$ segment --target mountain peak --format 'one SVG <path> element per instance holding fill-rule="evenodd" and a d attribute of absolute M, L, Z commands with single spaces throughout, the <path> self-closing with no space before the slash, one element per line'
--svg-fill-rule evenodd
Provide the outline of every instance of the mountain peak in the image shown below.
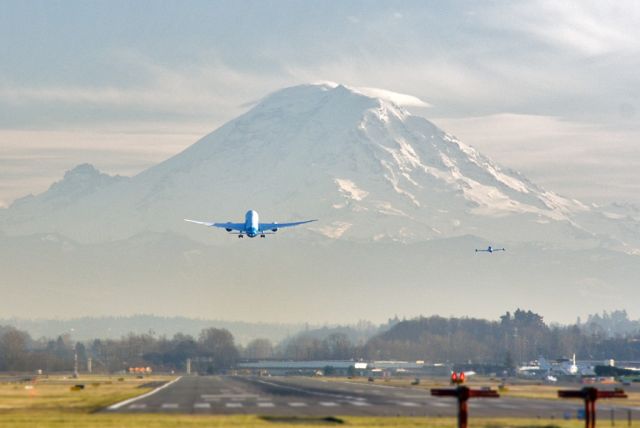
<path fill-rule="evenodd" d="M 313 83 L 307 85 L 317 87 L 325 91 L 334 89 L 340 92 L 348 92 L 353 94 L 362 95 L 371 98 L 387 101 L 399 106 L 405 107 L 409 106 L 422 107 L 431 107 L 431 105 L 425 101 L 413 95 L 406 94 L 385 89 L 372 87 L 355 87 L 334 82 L 328 81 L 323 81 L 319 82 Z"/>
<path fill-rule="evenodd" d="M 127 179 L 126 177 L 109 175 L 100 171 L 92 165 L 88 163 L 82 163 L 65 172 L 63 177 L 60 181 L 54 182 L 46 192 L 39 195 L 26 197 L 16 200 L 10 207 L 14 209 L 27 209 L 35 207 L 42 208 L 42 204 L 46 204 L 48 209 L 56 209 L 65 207 L 68 204 L 91 194 L 100 189 L 110 185 Z"/>
<path fill-rule="evenodd" d="M 91 164 L 85 163 L 76 166 L 70 170 L 66 171 L 62 180 L 55 183 L 51 186 L 51 189 L 62 190 L 88 190 L 118 181 L 123 179 L 125 177 L 117 176 L 112 176 L 100 171 Z"/>
<path fill-rule="evenodd" d="M 99 177 L 102 173 L 96 168 L 91 164 L 87 163 L 83 163 L 76 166 L 70 170 L 65 172 L 63 180 L 79 180 L 93 179 Z"/>
<path fill-rule="evenodd" d="M 354 87 L 334 82 L 325 81 L 313 83 L 303 84 L 285 88 L 276 91 L 268 95 L 262 99 L 259 105 L 280 106 L 296 104 L 299 105 L 301 101 L 310 105 L 319 100 L 327 101 L 332 99 L 341 102 L 345 102 L 348 98 L 353 101 L 366 99 L 370 102 L 362 104 L 365 108 L 375 106 L 381 103 L 390 103 L 397 107 L 430 107 L 430 104 L 415 96 L 380 88 L 368 87 Z"/>
<path fill-rule="evenodd" d="M 309 228 L 317 234 L 333 239 L 417 241 L 487 231 L 487 237 L 507 239 L 515 229 L 521 239 L 535 239 L 540 236 L 538 229 L 546 229 L 550 238 L 561 235 L 557 229 L 564 229 L 577 204 L 534 185 L 516 172 L 502 168 L 474 149 L 441 130 L 426 119 L 412 114 L 399 104 L 427 105 L 418 98 L 374 88 L 355 88 L 330 82 L 286 87 L 267 96 L 247 112 L 206 136 L 183 152 L 136 177 L 145 182 L 142 199 L 147 207 L 158 201 L 169 201 L 179 194 L 180 206 L 201 205 L 200 211 L 223 211 L 210 197 L 199 196 L 213 190 L 208 183 L 212 183 L 218 200 L 233 201 L 232 205 L 254 207 L 259 210 L 286 211 L 303 216 L 314 215 L 325 220 Z M 509 221 L 513 221 L 513 230 L 503 227 Z M 569 225 L 567 234 L 575 234 Z"/>

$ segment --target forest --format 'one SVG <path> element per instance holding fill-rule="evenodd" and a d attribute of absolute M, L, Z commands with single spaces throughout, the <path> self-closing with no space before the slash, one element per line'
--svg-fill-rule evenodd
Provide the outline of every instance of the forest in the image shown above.
<path fill-rule="evenodd" d="M 588 322 L 569 325 L 547 325 L 541 315 L 528 310 L 518 309 L 512 313 L 508 311 L 497 320 L 433 316 L 404 320 L 394 319 L 377 329 L 368 328 L 369 336 L 358 335 L 344 326 L 303 331 L 274 344 L 267 338 L 256 338 L 243 345 L 237 343 L 232 333 L 225 329 L 211 327 L 202 329 L 197 336 L 178 333 L 169 338 L 151 333 L 125 335 L 118 339 L 97 339 L 76 341 L 67 333 L 54 338 L 32 338 L 27 332 L 8 326 L 0 326 L 0 372 L 23 372 L 39 370 L 46 372 L 72 371 L 77 361 L 79 371 L 87 371 L 90 359 L 92 371 L 110 373 L 127 371 L 129 367 L 150 367 L 159 371 L 184 371 L 187 359 L 191 359 L 193 370 L 210 373 L 232 369 L 237 362 L 265 359 L 308 360 L 421 360 L 434 363 L 475 364 L 495 365 L 511 368 L 543 356 L 549 359 L 568 357 L 575 353 L 580 360 L 640 360 L 640 332 L 635 321 L 629 321 L 626 312 L 620 311 L 589 317 Z M 614 325 L 623 325 L 624 329 L 616 331 Z"/>

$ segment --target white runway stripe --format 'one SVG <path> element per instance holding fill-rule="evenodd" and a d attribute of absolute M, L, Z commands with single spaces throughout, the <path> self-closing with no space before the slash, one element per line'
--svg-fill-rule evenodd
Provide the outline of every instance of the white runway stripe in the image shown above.
<path fill-rule="evenodd" d="M 243 407 L 243 404 L 238 402 L 229 402 L 231 403 L 226 403 L 225 406 L 229 408 L 238 408 Z"/>
<path fill-rule="evenodd" d="M 505 409 L 516 409 L 520 407 L 512 404 L 502 403 L 497 403 L 496 406 Z"/>
<path fill-rule="evenodd" d="M 180 406 L 176 403 L 165 403 L 160 407 L 163 409 L 176 409 Z"/>
<path fill-rule="evenodd" d="M 292 407 L 306 407 L 307 405 L 306 403 L 302 402 L 289 402 L 288 405 Z"/>
<path fill-rule="evenodd" d="M 334 402 L 319 402 L 320 405 L 326 407 L 333 407 L 338 406 L 338 404 Z"/>
<path fill-rule="evenodd" d="M 194 408 L 199 409 L 207 409 L 211 408 L 211 407 L 210 403 L 195 403 L 194 406 Z"/>
<path fill-rule="evenodd" d="M 146 408 L 146 404 L 133 404 L 129 406 L 129 409 L 135 410 L 138 409 L 144 409 Z"/>
<path fill-rule="evenodd" d="M 136 397 L 131 398 L 118 403 L 112 405 L 108 407 L 108 410 L 116 410 L 127 405 L 139 400 L 150 396 L 166 388 L 179 381 L 182 377 L 181 376 L 151 391 Z"/>
<path fill-rule="evenodd" d="M 418 403 L 412 402 L 398 402 L 399 405 L 406 407 L 419 407 L 420 405 Z"/>
<path fill-rule="evenodd" d="M 352 401 L 349 403 L 355 406 L 359 406 L 362 407 L 366 406 L 370 406 L 370 404 L 366 402 L 362 401 Z"/>
<path fill-rule="evenodd" d="M 274 403 L 270 402 L 258 402 L 257 405 L 259 407 L 266 408 L 270 408 L 275 407 Z"/>

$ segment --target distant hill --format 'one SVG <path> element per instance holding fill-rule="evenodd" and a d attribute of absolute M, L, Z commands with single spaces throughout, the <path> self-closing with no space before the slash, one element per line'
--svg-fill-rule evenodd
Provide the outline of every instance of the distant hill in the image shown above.
<path fill-rule="evenodd" d="M 579 359 L 604 361 L 608 359 L 633 360 L 640 360 L 640 343 L 638 334 L 625 337 L 621 336 L 614 338 L 604 332 L 599 333 L 582 329 L 576 325 L 557 325 L 546 323 L 541 315 L 534 312 L 517 309 L 514 313 L 507 312 L 497 321 L 475 318 L 430 316 L 401 321 L 389 329 L 371 338 L 364 347 L 364 353 L 368 358 L 381 359 L 424 360 L 436 363 L 448 362 L 455 363 L 475 363 L 494 364 L 502 362 L 509 367 L 537 359 L 541 356 L 552 359 L 571 357 L 574 353 Z"/>
<path fill-rule="evenodd" d="M 353 345 L 361 346 L 365 344 L 369 339 L 375 335 L 388 330 L 395 323 L 392 319 L 387 322 L 389 323 L 377 325 L 366 321 L 361 321 L 354 325 L 323 326 L 314 328 L 307 325 L 303 330 L 283 341 L 282 345 L 286 346 L 287 341 L 301 337 L 323 340 L 334 334 L 344 335 Z"/>
<path fill-rule="evenodd" d="M 299 324 L 255 323 L 199 319 L 183 317 L 165 317 L 149 315 L 135 315 L 119 317 L 83 317 L 65 320 L 55 319 L 0 319 L 0 325 L 10 325 L 27 332 L 35 339 L 42 337 L 55 338 L 60 335 L 69 334 L 72 340 L 83 341 L 96 338 L 103 339 L 114 339 L 123 337 L 130 333 L 140 334 L 149 333 L 157 337 L 166 336 L 170 338 L 177 333 L 189 334 L 197 338 L 201 330 L 210 327 L 223 328 L 229 330 L 234 336 L 237 343 L 243 345 L 256 338 L 266 338 L 276 343 L 288 337 L 296 334 L 307 326 Z"/>

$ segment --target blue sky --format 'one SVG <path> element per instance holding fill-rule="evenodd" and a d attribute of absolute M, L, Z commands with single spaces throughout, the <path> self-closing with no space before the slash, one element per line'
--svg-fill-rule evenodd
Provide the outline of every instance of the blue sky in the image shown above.
<path fill-rule="evenodd" d="M 252 102 L 281 87 L 325 79 L 355 86 L 376 87 L 414 95 L 428 102 L 431 107 L 412 109 L 507 166 L 514 167 L 549 189 L 590 202 L 630 201 L 640 204 L 640 149 L 638 145 L 640 134 L 640 3 L 632 1 L 605 2 L 509 1 L 401 1 L 134 1 L 4 1 L 0 5 L 0 207 L 25 194 L 41 192 L 77 163 L 90 162 L 108 173 L 133 174 L 179 151 L 204 134 L 246 110 Z"/>

